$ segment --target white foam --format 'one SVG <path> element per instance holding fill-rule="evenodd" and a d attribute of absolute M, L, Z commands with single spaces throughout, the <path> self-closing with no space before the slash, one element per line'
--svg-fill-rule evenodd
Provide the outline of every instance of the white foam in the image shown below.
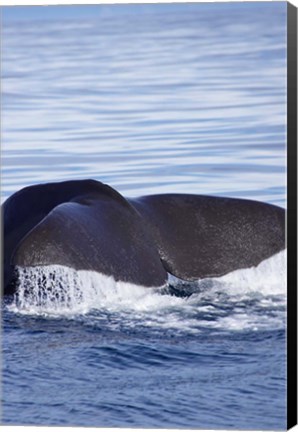
<path fill-rule="evenodd" d="M 287 258 L 286 251 L 283 251 L 270 258 L 261 262 L 257 267 L 248 268 L 248 269 L 237 270 L 217 279 L 218 283 L 225 289 L 225 291 L 235 295 L 240 294 L 256 293 L 257 292 L 263 295 L 286 295 L 286 260 Z"/>
<path fill-rule="evenodd" d="M 63 317 L 72 318 L 80 315 L 91 314 L 94 320 L 101 320 L 106 313 L 112 314 L 111 328 L 123 325 L 130 328 L 138 325 L 168 329 L 175 329 L 199 332 L 205 328 L 217 330 L 235 330 L 269 328 L 279 328 L 284 326 L 286 291 L 286 252 L 283 251 L 253 268 L 235 271 L 222 277 L 206 279 L 190 284 L 182 283 L 171 276 L 170 283 L 176 285 L 176 291 L 189 289 L 189 297 L 172 295 L 170 289 L 160 288 L 149 288 L 122 282 L 116 282 L 114 278 L 90 271 L 77 271 L 61 266 L 19 268 L 19 288 L 9 309 L 17 313 L 53 317 Z"/>
<path fill-rule="evenodd" d="M 85 314 L 94 309 L 103 308 L 112 308 L 120 306 L 123 308 L 131 307 L 133 299 L 138 304 L 142 304 L 142 299 L 148 290 L 154 290 L 124 282 L 116 282 L 114 278 L 91 271 L 76 271 L 68 267 L 57 265 L 50 266 L 22 267 L 17 268 L 19 284 L 18 290 L 10 309 L 22 313 L 44 315 Z"/>

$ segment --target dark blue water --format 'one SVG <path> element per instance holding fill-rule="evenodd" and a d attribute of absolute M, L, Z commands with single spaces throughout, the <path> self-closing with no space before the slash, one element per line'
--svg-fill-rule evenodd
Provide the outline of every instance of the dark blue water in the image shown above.
<path fill-rule="evenodd" d="M 49 20 L 3 13 L 2 45 L 2 201 L 23 186 L 39 182 L 91 177 L 109 184 L 127 196 L 167 192 L 190 192 L 249 198 L 285 206 L 286 170 L 286 3 L 241 4 L 156 5 L 117 7 L 103 6 L 95 13 L 69 18 L 65 14 Z M 27 297 L 22 284 L 18 296 L 6 300 L 2 306 L 3 333 L 2 424 L 37 425 L 228 429 L 284 429 L 286 425 L 286 366 L 285 343 L 286 303 L 286 253 L 281 253 L 253 268 L 235 272 L 220 278 L 185 284 L 173 279 L 163 289 L 150 289 L 119 283 L 99 275 L 58 268 L 67 296 L 56 293 L 40 302 L 37 286 Z"/>
<path fill-rule="evenodd" d="M 108 329 L 89 321 L 87 317 L 74 320 L 21 317 L 7 313 L 5 317 L 4 382 L 4 422 L 16 424 L 25 424 L 132 427 L 203 428 L 250 428 L 254 429 L 265 428 L 273 429 L 285 427 L 285 403 L 278 395 L 284 394 L 285 343 L 283 330 L 249 331 L 213 335 L 208 332 L 196 335 L 184 334 L 178 330 L 170 332 L 161 330 L 157 332 L 143 327 L 141 322 L 135 329 Z"/>

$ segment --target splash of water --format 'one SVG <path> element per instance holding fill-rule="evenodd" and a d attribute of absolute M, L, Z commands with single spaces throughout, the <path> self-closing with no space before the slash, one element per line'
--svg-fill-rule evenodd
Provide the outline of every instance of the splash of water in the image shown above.
<path fill-rule="evenodd" d="M 61 266 L 57 266 L 18 268 L 19 286 L 13 301 L 9 306 L 10 310 L 17 313 L 53 317 L 72 317 L 91 314 L 95 320 L 100 319 L 107 313 L 112 314 L 118 323 L 125 323 L 128 327 L 137 324 L 160 328 L 183 329 L 194 332 L 200 332 L 203 328 L 237 330 L 247 328 L 255 329 L 280 327 L 284 325 L 286 290 L 286 252 L 284 251 L 264 261 L 259 266 L 232 272 L 222 277 L 206 279 L 189 284 L 169 276 L 168 286 L 157 288 L 149 288 L 122 282 L 117 282 L 111 277 L 89 271 L 77 271 Z"/>

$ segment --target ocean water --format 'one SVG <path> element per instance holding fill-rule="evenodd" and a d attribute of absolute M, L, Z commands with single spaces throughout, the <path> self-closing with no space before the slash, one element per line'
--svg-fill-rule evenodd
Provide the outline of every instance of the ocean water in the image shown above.
<path fill-rule="evenodd" d="M 2 202 L 21 187 L 37 183 L 70 179 L 93 178 L 109 184 L 127 197 L 166 192 L 194 193 L 255 199 L 285 207 L 286 167 L 286 3 L 260 3 L 249 4 L 207 4 L 100 6 L 91 9 L 68 6 L 60 16 L 58 8 L 21 11 L 4 9 L 2 31 L 2 171 Z M 152 289 L 121 283 L 93 272 L 75 272 L 64 267 L 49 268 L 47 283 L 52 286 L 51 295 L 41 297 L 37 286 L 27 295 L 26 279 L 38 281 L 40 269 L 29 269 L 20 273 L 21 285 L 17 296 L 2 300 L 2 425 L 35 425 L 217 429 L 286 429 L 286 255 L 284 251 L 252 268 L 234 272 L 220 278 L 207 279 L 188 284 L 170 276 L 167 287 Z M 52 285 L 50 274 L 54 269 L 64 289 Z"/>

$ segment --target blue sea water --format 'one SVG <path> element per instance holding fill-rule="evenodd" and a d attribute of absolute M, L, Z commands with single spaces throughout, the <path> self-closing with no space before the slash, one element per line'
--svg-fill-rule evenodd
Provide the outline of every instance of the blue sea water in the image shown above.
<path fill-rule="evenodd" d="M 92 178 L 108 183 L 126 196 L 171 192 L 207 194 L 254 199 L 285 207 L 286 165 L 286 2 L 255 3 L 101 6 L 81 9 L 79 15 L 71 5 L 60 16 L 57 8 L 32 9 L 23 14 L 3 8 L 2 43 L 2 201 L 22 187 L 36 183 L 69 179 Z M 171 279 L 168 287 L 158 290 L 118 283 L 97 274 L 77 273 L 58 268 L 69 294 L 66 300 L 58 296 L 39 305 L 35 291 L 28 299 L 23 293 L 2 302 L 3 341 L 2 370 L 2 423 L 9 425 L 36 425 L 221 429 L 284 429 L 286 425 L 286 368 L 285 339 L 286 313 L 286 253 L 282 252 L 254 268 L 238 271 L 222 277 L 187 284 Z"/>

